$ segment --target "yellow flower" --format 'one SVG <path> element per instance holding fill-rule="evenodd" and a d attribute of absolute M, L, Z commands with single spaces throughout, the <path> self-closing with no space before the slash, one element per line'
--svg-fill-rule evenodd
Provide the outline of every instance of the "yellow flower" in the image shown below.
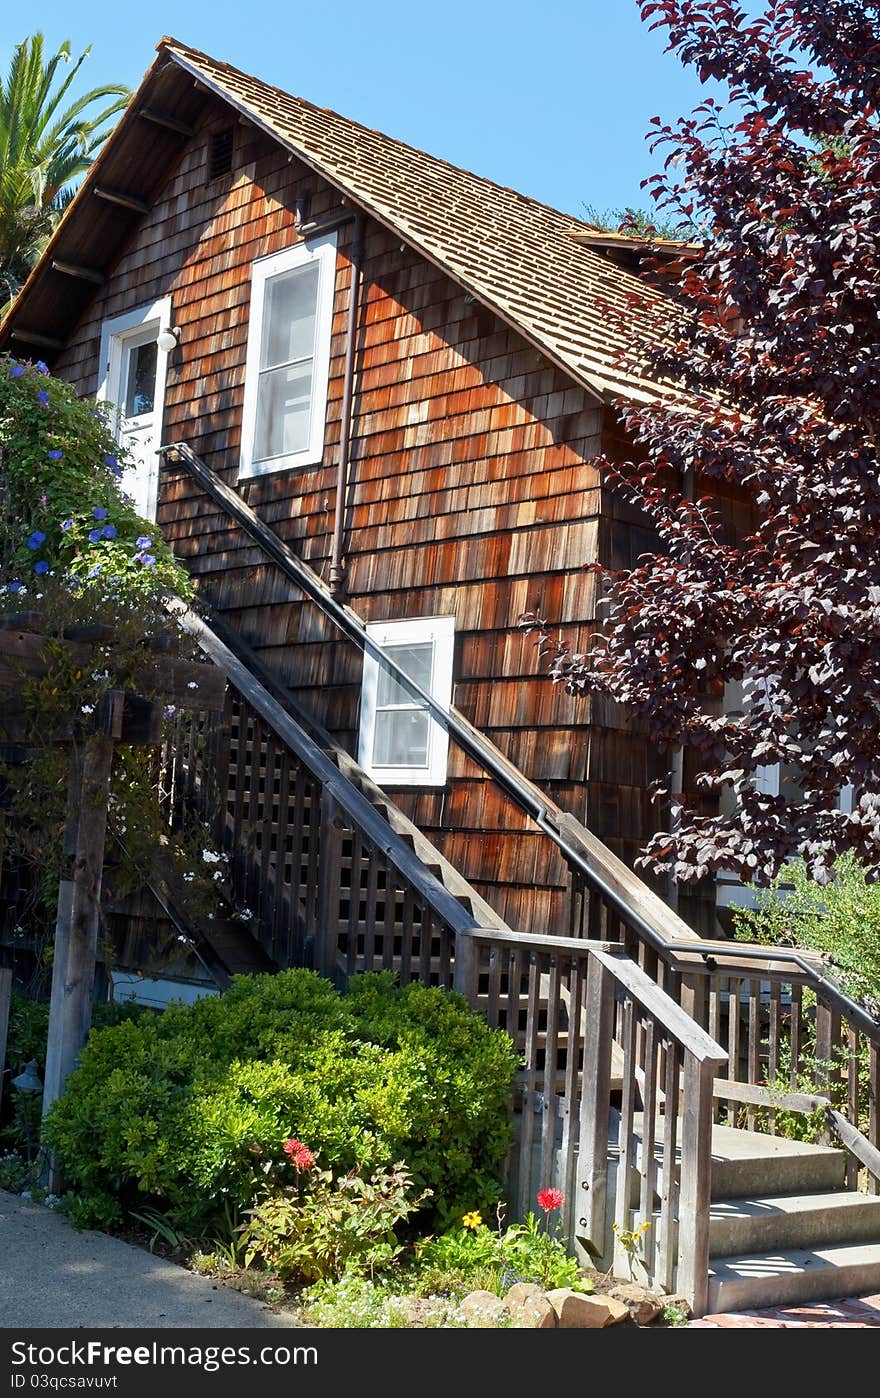
<path fill-rule="evenodd" d="M 471 1229 L 475 1231 L 481 1226 L 483 1221 L 479 1212 L 472 1211 L 465 1214 L 462 1220 L 463 1226 L 467 1229 Z"/>
<path fill-rule="evenodd" d="M 642 1232 L 647 1231 L 651 1226 L 649 1222 L 643 1222 L 640 1226 Z"/>

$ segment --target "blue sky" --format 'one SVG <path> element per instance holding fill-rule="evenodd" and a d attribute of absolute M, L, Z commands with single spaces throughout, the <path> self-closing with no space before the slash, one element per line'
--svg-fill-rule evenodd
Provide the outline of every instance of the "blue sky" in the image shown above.
<path fill-rule="evenodd" d="M 167 33 L 302 96 L 576 215 L 583 215 L 585 203 L 604 208 L 644 202 L 639 183 L 658 166 L 644 139 L 652 114 L 670 117 L 690 111 L 701 95 L 696 78 L 663 50 L 662 37 L 640 25 L 636 0 L 444 0 L 430 5 L 394 0 L 337 0 L 309 6 L 271 0 L 242 5 L 241 0 L 149 0 L 143 7 L 100 0 L 79 0 L 75 6 L 55 0 L 42 0 L 29 17 L 21 7 L 6 4 L 0 13 L 0 64 L 5 72 L 14 44 L 39 27 L 53 46 L 69 36 L 76 54 L 91 42 L 84 87 L 119 81 L 135 86 L 153 58 L 156 41 Z"/>

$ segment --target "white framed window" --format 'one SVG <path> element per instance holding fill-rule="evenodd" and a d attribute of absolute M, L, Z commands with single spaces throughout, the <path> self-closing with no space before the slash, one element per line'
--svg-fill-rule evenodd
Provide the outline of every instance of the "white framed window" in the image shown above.
<path fill-rule="evenodd" d="M 441 786 L 445 784 L 449 734 L 430 714 L 428 710 L 382 667 L 375 653 L 365 652 L 360 722 L 359 763 L 381 785 Z M 367 624 L 368 637 L 378 649 L 388 654 L 402 670 L 445 709 L 451 704 L 455 617 L 447 616 Z"/>
<path fill-rule="evenodd" d="M 336 266 L 336 233 L 301 243 L 252 263 L 251 301 L 246 363 L 240 479 L 320 462 L 323 452 L 330 357 L 331 330 Z"/>

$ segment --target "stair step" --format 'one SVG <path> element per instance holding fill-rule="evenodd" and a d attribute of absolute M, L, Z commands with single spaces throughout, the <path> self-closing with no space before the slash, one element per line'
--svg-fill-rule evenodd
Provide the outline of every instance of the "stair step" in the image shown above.
<path fill-rule="evenodd" d="M 773 1195 L 814 1193 L 842 1188 L 845 1182 L 846 1153 L 833 1147 L 795 1141 L 727 1127 L 715 1126 L 712 1132 L 711 1190 L 713 1199 L 755 1198 Z"/>
<path fill-rule="evenodd" d="M 872 1239 L 880 1243 L 880 1197 L 849 1191 L 827 1191 L 807 1194 L 768 1195 L 747 1199 L 714 1200 L 710 1208 L 710 1256 L 714 1258 L 734 1257 L 754 1250 L 758 1252 L 773 1248 L 794 1249 Z"/>
<path fill-rule="evenodd" d="M 711 1192 L 713 1200 L 747 1199 L 842 1190 L 845 1184 L 846 1153 L 838 1149 L 716 1125 L 712 1129 L 711 1152 Z M 655 1128 L 655 1154 L 658 1161 L 658 1189 L 662 1180 L 662 1149 L 664 1118 L 659 1116 Z M 643 1132 L 642 1113 L 635 1113 L 633 1125 L 637 1159 L 641 1161 Z M 682 1125 L 679 1120 L 676 1157 L 680 1162 Z M 610 1159 L 616 1159 L 616 1145 L 610 1148 Z"/>
<path fill-rule="evenodd" d="M 844 1244 L 819 1246 L 809 1250 L 797 1249 L 750 1253 L 711 1261 L 709 1273 L 708 1313 L 721 1313 L 758 1307 L 792 1305 L 798 1302 L 880 1292 L 880 1241 L 851 1241 Z"/>

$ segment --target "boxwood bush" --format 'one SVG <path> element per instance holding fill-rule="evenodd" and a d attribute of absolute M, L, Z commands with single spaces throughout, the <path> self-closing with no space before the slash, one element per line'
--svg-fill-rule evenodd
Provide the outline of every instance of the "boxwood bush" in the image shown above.
<path fill-rule="evenodd" d="M 148 1204 L 165 1209 L 180 1230 L 196 1237 L 234 1225 L 256 1198 L 285 1141 L 294 1135 L 318 1153 L 320 1165 L 338 1172 L 407 1163 L 418 1190 L 430 1188 L 433 1219 L 448 1219 L 463 1208 L 488 1207 L 500 1194 L 499 1168 L 511 1141 L 510 1094 L 517 1058 L 509 1036 L 489 1028 L 458 994 L 413 984 L 399 988 L 390 973 L 355 976 L 344 994 L 309 970 L 288 970 L 275 975 L 235 978 L 225 994 L 92 1032 L 77 1068 L 47 1121 L 46 1140 L 58 1151 L 67 1180 L 77 1195 L 77 1221 L 102 1220 Z"/>

